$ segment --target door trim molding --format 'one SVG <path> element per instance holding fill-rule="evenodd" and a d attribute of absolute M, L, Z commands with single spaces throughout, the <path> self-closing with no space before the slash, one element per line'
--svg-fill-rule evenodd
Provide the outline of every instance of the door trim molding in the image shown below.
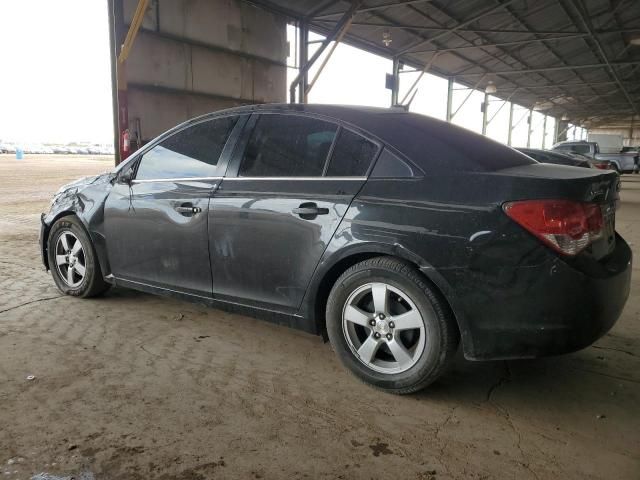
<path fill-rule="evenodd" d="M 182 177 L 180 178 L 171 178 L 149 179 L 136 179 L 132 180 L 133 184 L 143 183 L 166 182 L 177 182 L 200 181 L 218 181 L 223 179 L 223 177 Z"/>

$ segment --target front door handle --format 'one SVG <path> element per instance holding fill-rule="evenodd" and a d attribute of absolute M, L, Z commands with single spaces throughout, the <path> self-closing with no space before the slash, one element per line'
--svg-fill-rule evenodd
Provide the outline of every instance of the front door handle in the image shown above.
<path fill-rule="evenodd" d="M 299 207 L 293 209 L 292 212 L 293 213 L 300 216 L 304 219 L 310 219 L 314 218 L 318 215 L 324 215 L 329 213 L 329 208 L 318 207 L 317 204 L 310 202 L 301 204 Z"/>
<path fill-rule="evenodd" d="M 183 206 L 177 206 L 173 208 L 178 212 L 182 214 L 194 214 L 199 213 L 203 210 L 199 207 L 198 207 L 182 205 Z"/>

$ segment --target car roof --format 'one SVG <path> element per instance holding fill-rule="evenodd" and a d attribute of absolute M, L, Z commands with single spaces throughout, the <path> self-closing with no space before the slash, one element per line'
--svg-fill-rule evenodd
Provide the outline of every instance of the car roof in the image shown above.
<path fill-rule="evenodd" d="M 277 103 L 269 103 L 265 104 L 246 105 L 209 113 L 193 120 L 197 120 L 211 116 L 223 114 L 264 113 L 303 113 L 317 116 L 321 116 L 334 121 L 349 123 L 356 127 L 368 129 L 363 124 L 370 126 L 376 119 L 385 124 L 390 117 L 402 116 L 409 118 L 416 117 L 430 121 L 434 124 L 447 123 L 440 120 L 407 111 L 401 108 L 387 108 L 353 105 L 323 104 L 299 104 Z"/>
<path fill-rule="evenodd" d="M 435 118 L 407 111 L 401 108 L 381 108 L 364 106 L 331 105 L 319 104 L 260 104 L 233 108 L 200 117 L 194 121 L 223 114 L 264 113 L 302 113 L 351 126 L 373 136 L 383 143 L 392 147 L 423 169 L 460 169 L 477 168 L 490 171 L 511 166 L 527 164 L 532 161 L 529 157 L 487 137 Z"/>

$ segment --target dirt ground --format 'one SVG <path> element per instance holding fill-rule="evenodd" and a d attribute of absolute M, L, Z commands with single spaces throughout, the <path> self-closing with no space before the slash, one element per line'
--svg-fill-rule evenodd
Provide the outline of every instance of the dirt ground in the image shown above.
<path fill-rule="evenodd" d="M 20 162 L 7 154 L 0 157 L 0 478 L 15 479 L 47 478 L 126 479 L 292 478 L 397 479 L 640 479 L 640 299 L 638 292 L 640 273 L 635 266 L 631 299 L 615 328 L 594 346 L 575 354 L 541 360 L 477 363 L 458 358 L 453 367 L 439 382 L 420 394 L 403 397 L 385 395 L 358 382 L 340 366 L 329 345 L 317 337 L 249 318 L 131 291 L 115 289 L 102 299 L 82 300 L 61 296 L 41 264 L 37 244 L 39 217 L 57 187 L 75 178 L 108 170 L 112 160 L 57 156 L 28 156 Z M 626 175 L 616 225 L 637 252 L 640 247 L 640 176 Z"/>

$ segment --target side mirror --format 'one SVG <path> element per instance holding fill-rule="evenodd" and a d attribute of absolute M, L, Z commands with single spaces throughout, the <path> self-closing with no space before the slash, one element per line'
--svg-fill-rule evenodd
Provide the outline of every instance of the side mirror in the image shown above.
<path fill-rule="evenodd" d="M 124 184 L 131 185 L 133 180 L 133 168 L 129 168 L 122 172 L 121 172 L 118 178 L 118 182 L 122 184 Z"/>

